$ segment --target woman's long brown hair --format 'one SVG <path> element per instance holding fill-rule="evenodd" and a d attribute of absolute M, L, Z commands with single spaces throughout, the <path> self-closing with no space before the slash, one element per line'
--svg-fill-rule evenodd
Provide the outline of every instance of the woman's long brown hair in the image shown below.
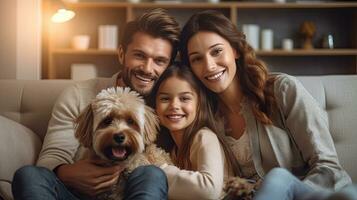
<path fill-rule="evenodd" d="M 189 84 L 197 94 L 198 99 L 197 114 L 193 122 L 185 129 L 182 140 L 182 146 L 177 155 L 175 163 L 177 166 L 183 169 L 193 170 L 190 160 L 190 150 L 194 138 L 200 129 L 207 127 L 215 133 L 220 142 L 225 154 L 228 167 L 233 170 L 234 175 L 240 175 L 240 168 L 237 162 L 234 158 L 234 155 L 224 139 L 224 129 L 221 120 L 215 118 L 213 108 L 215 105 L 211 98 L 208 97 L 209 90 L 205 88 L 203 84 L 196 78 L 191 70 L 186 66 L 181 66 L 176 63 L 176 64 L 169 66 L 161 76 L 155 85 L 151 93 L 149 100 L 149 104 L 154 108 L 156 108 L 156 98 L 160 85 L 166 80 L 171 77 L 176 77 L 189 83 Z M 164 127 L 162 127 L 158 138 L 166 138 L 166 141 L 161 141 L 164 143 L 170 143 L 167 139 L 171 140 L 171 145 L 172 146 L 166 147 L 167 150 L 171 151 L 173 147 L 173 143 L 168 130 Z"/>
<path fill-rule="evenodd" d="M 180 50 L 181 58 L 184 64 L 189 65 L 188 50 L 187 48 L 190 38 L 200 31 L 207 31 L 216 33 L 227 40 L 230 44 L 238 53 L 239 57 L 236 61 L 238 79 L 240 82 L 243 94 L 251 105 L 252 106 L 252 110 L 256 118 L 262 123 L 267 125 L 272 123 L 272 112 L 275 105 L 275 99 L 272 86 L 274 83 L 275 78 L 268 76 L 268 70 L 264 62 L 256 58 L 254 50 L 246 41 L 245 36 L 242 32 L 238 31 L 237 27 L 226 17 L 222 13 L 211 10 L 207 10 L 194 14 L 188 21 L 183 28 L 180 38 Z"/>

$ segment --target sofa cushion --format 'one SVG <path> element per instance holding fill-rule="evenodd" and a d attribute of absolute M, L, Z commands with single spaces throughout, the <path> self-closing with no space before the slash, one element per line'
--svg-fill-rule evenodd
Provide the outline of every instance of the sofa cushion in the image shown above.
<path fill-rule="evenodd" d="M 4 117 L 0 116 L 0 157 L 1 162 L 0 167 L 0 194 L 4 195 L 3 198 L 7 199 L 12 196 L 10 188 L 10 184 L 12 180 L 14 172 L 19 168 L 25 165 L 34 164 L 41 147 L 41 141 L 37 134 L 33 133 L 31 130 L 20 124 L 14 121 Z"/>
<path fill-rule="evenodd" d="M 351 177 L 353 182 L 357 182 L 357 176 L 356 163 L 357 157 L 354 152 L 357 152 L 356 138 L 357 122 L 356 124 L 357 114 L 357 94 L 356 90 L 357 82 L 357 75 L 336 75 L 334 76 L 322 76 L 318 77 L 314 76 L 308 77 L 298 77 L 302 82 L 304 86 L 321 105 L 325 110 L 328 115 L 330 132 L 334 141 L 339 160 L 341 164 Z"/>
<path fill-rule="evenodd" d="M 37 134 L 43 139 L 47 130 L 48 122 L 52 112 L 52 108 L 57 98 L 62 92 L 67 87 L 75 82 L 71 80 L 42 80 L 38 81 L 32 80 L 0 80 L 0 115 L 4 116 L 17 122 L 27 127 Z"/>

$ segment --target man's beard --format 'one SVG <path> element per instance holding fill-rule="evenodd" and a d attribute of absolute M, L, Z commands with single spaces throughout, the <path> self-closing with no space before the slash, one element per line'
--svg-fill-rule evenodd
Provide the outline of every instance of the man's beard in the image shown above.
<path fill-rule="evenodd" d="M 136 91 L 142 95 L 145 96 L 149 95 L 152 89 L 152 88 L 156 82 L 157 78 L 158 80 L 157 76 L 152 76 L 152 74 L 148 74 L 144 72 L 141 70 L 128 70 L 128 69 L 124 64 L 122 67 L 123 71 L 122 72 L 122 78 L 125 85 Z M 132 77 L 136 78 L 135 75 L 136 74 L 147 76 L 151 76 L 153 79 L 152 87 L 150 88 L 145 88 L 143 89 L 135 87 L 135 86 L 136 85 L 132 84 L 131 79 Z"/>

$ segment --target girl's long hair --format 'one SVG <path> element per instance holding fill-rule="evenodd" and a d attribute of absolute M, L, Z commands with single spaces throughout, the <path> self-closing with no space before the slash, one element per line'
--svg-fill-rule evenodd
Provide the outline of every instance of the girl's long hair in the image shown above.
<path fill-rule="evenodd" d="M 217 11 L 207 10 L 194 14 L 188 21 L 183 28 L 180 38 L 180 52 L 181 58 L 184 64 L 189 65 L 188 50 L 187 48 L 190 38 L 200 31 L 207 31 L 216 33 L 228 41 L 232 47 L 236 50 L 240 57 L 236 60 L 237 74 L 243 94 L 251 105 L 252 106 L 252 110 L 256 118 L 263 124 L 272 124 L 272 114 L 275 103 L 275 99 L 272 85 L 274 84 L 275 78 L 268 75 L 268 70 L 264 62 L 256 58 L 254 50 L 246 41 L 245 36 L 242 32 L 238 31 L 237 27 L 226 17 L 221 13 Z"/>
<path fill-rule="evenodd" d="M 240 168 L 230 148 L 224 139 L 224 130 L 222 120 L 216 119 L 212 108 L 216 105 L 208 95 L 208 93 L 211 93 L 194 75 L 192 71 L 186 66 L 176 63 L 167 68 L 155 85 L 151 93 L 148 104 L 155 108 L 156 108 L 156 98 L 161 84 L 169 78 L 176 77 L 182 80 L 187 81 L 192 88 L 197 94 L 198 99 L 197 114 L 194 120 L 184 131 L 182 141 L 182 146 L 176 157 L 175 164 L 179 167 L 183 169 L 193 170 L 190 160 L 190 149 L 194 138 L 200 129 L 207 127 L 215 133 L 220 142 L 225 154 L 228 167 L 233 170 L 234 175 L 240 175 Z M 167 128 L 162 127 L 157 141 L 158 145 L 171 152 L 174 146 L 174 143 Z M 166 146 L 161 145 L 166 143 Z"/>

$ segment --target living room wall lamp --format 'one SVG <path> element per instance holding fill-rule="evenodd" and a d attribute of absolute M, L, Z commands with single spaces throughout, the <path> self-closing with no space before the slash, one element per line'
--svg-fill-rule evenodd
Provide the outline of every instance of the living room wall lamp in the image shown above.
<path fill-rule="evenodd" d="M 61 5 L 60 4 L 60 8 L 57 11 L 57 12 L 52 15 L 51 20 L 52 22 L 57 23 L 62 23 L 70 20 L 75 16 L 75 12 L 71 10 L 65 8 L 63 1 L 59 1 Z"/>
<path fill-rule="evenodd" d="M 55 23 L 62 23 L 70 20 L 75 16 L 75 12 L 73 11 L 62 8 L 60 9 L 58 9 L 56 13 L 51 17 L 51 21 Z"/>

